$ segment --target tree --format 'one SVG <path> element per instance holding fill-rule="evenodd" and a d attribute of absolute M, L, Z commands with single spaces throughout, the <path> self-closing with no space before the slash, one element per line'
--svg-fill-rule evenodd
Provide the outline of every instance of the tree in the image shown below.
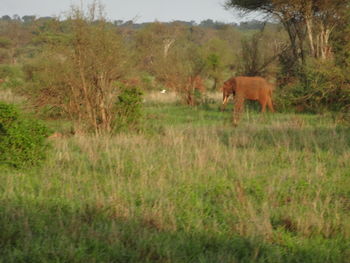
<path fill-rule="evenodd" d="M 216 90 L 224 78 L 225 69 L 233 62 L 235 54 L 235 50 L 231 49 L 229 41 L 224 40 L 217 37 L 214 37 L 208 41 L 204 46 L 204 50 L 206 57 L 206 73 L 209 78 L 213 80 L 212 90 Z"/>
<path fill-rule="evenodd" d="M 11 21 L 11 17 L 9 15 L 5 15 L 1 17 L 1 20 L 4 21 Z"/>
<path fill-rule="evenodd" d="M 2 39 L 2 43 L 6 42 L 6 45 L 2 44 L 0 48 L 3 55 L 1 56 L 3 61 L 2 63 L 6 63 L 17 64 L 18 60 L 21 56 L 23 51 L 23 47 L 27 45 L 31 40 L 32 36 L 30 30 L 27 30 L 23 25 L 20 19 L 14 19 L 10 20 L 0 21 L 0 38 Z"/>
<path fill-rule="evenodd" d="M 28 24 L 34 22 L 36 18 L 37 17 L 33 15 L 31 16 L 25 15 L 27 16 L 22 16 L 22 19 L 25 24 Z"/>
<path fill-rule="evenodd" d="M 348 7 L 348 8 L 344 10 L 344 15 L 342 18 L 342 22 L 338 25 L 336 26 L 335 31 L 331 40 L 335 51 L 336 56 L 335 56 L 337 64 L 338 64 L 347 71 L 348 71 L 347 75 L 350 76 L 350 7 Z"/>
<path fill-rule="evenodd" d="M 331 33 L 336 25 L 340 22 L 341 12 L 348 5 L 347 1 L 339 0 L 254 0 L 226 0 L 226 8 L 238 8 L 245 11 L 259 11 L 277 17 L 284 26 L 289 35 L 292 52 L 296 58 L 300 59 L 301 63 L 305 65 L 305 39 L 308 39 L 308 42 L 311 56 L 316 58 L 327 59 L 331 56 L 331 49 L 329 41 Z"/>
<path fill-rule="evenodd" d="M 35 82 L 34 86 L 38 104 L 42 106 L 50 105 L 61 108 L 74 122 L 77 129 L 91 130 L 98 134 L 112 131 L 115 116 L 114 107 L 119 90 L 116 81 L 125 77 L 128 67 L 128 52 L 120 35 L 115 32 L 113 27 L 104 19 L 102 7 L 94 4 L 87 14 L 80 9 L 74 7 L 66 22 L 67 32 L 62 31 L 62 23 L 57 20 L 52 22 L 52 31 L 44 33 L 43 52 L 32 66 L 32 69 L 27 69 L 27 76 L 31 72 L 32 78 Z"/>
<path fill-rule="evenodd" d="M 169 25 L 162 23 L 157 22 L 150 24 L 136 33 L 135 41 L 135 45 L 138 56 L 138 60 L 141 61 L 141 65 L 139 65 L 141 69 L 150 72 L 151 74 L 155 74 L 155 61 L 160 61 L 163 57 L 167 57 L 170 49 L 178 38 L 182 28 L 177 25 Z"/>
<path fill-rule="evenodd" d="M 285 34 L 272 26 L 266 26 L 259 32 L 257 32 L 250 36 L 248 36 L 242 39 L 241 54 L 240 59 L 241 69 L 240 67 L 241 74 L 249 76 L 262 76 L 266 77 L 276 74 L 276 61 L 282 53 L 283 54 L 287 49 L 288 45 L 285 39 Z"/>
<path fill-rule="evenodd" d="M 181 22 L 175 22 L 168 24 L 156 22 L 149 25 L 139 31 L 136 35 L 136 49 L 139 56 L 139 61 L 141 61 L 141 69 L 153 75 L 159 83 L 178 93 L 186 104 L 191 105 L 196 105 L 195 94 L 195 90 L 202 86 L 199 77 L 204 70 L 205 66 L 204 54 L 198 44 L 202 41 L 201 36 L 202 31 L 193 29 L 193 27 L 186 25 Z"/>
<path fill-rule="evenodd" d="M 310 50 L 312 56 L 316 58 L 320 58 L 324 60 L 329 58 L 332 56 L 332 52 L 330 42 L 330 37 L 334 29 L 341 20 L 342 12 L 347 5 L 348 5 L 347 1 L 333 0 L 332 1 L 328 0 L 312 0 L 314 1 L 308 0 L 310 1 L 304 1 L 302 7 L 301 11 L 305 19 L 306 28 L 309 41 Z"/>
<path fill-rule="evenodd" d="M 155 62 L 155 73 L 158 80 L 166 86 L 178 93 L 186 104 L 192 106 L 197 105 L 196 96 L 196 92 L 202 90 L 203 86 L 200 79 L 200 76 L 203 72 L 205 68 L 205 61 L 202 49 L 193 42 L 190 41 L 185 37 L 176 40 L 166 56 L 159 57 Z"/>

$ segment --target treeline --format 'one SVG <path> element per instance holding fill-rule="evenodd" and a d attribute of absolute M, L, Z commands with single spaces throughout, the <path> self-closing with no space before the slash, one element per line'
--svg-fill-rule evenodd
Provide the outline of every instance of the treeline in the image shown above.
<path fill-rule="evenodd" d="M 242 31 L 249 30 L 259 30 L 263 28 L 266 23 L 266 22 L 257 20 L 253 19 L 249 21 L 246 21 L 238 23 L 226 23 L 218 21 L 215 21 L 211 19 L 205 19 L 207 20 L 203 20 L 199 23 L 194 22 L 196 21 L 189 21 L 175 20 L 171 22 L 162 22 L 165 24 L 174 24 L 172 23 L 180 24 L 184 26 L 197 26 L 205 28 L 218 29 L 222 28 L 223 27 L 231 26 L 237 29 Z M 138 29 L 143 28 L 155 22 L 136 23 L 131 20 L 127 21 L 120 20 L 117 20 L 113 21 L 113 25 L 124 27 L 131 27 L 135 29 Z M 268 24 L 274 24 L 276 23 L 271 22 L 267 22 Z"/>
<path fill-rule="evenodd" d="M 170 24 L 174 23 L 181 24 L 185 26 L 198 26 L 208 28 L 218 29 L 222 27 L 232 26 L 240 30 L 255 30 L 262 29 L 266 22 L 254 19 L 238 23 L 226 23 L 218 21 L 215 21 L 211 19 L 201 20 L 200 24 L 193 21 L 189 21 L 175 20 L 171 22 L 161 22 L 165 24 Z M 49 16 L 42 17 L 38 17 L 34 15 L 26 15 L 21 17 L 18 15 L 13 15 L 12 17 L 8 15 L 3 15 L 0 19 L 0 21 L 7 22 L 11 21 L 15 22 L 19 22 L 27 24 L 36 22 L 52 20 L 57 18 Z M 116 26 L 127 27 L 131 27 L 134 29 L 138 29 L 146 27 L 151 24 L 155 22 L 149 22 L 137 23 L 132 20 L 126 20 L 128 21 L 120 20 L 115 20 L 110 22 L 112 24 Z M 272 22 L 268 22 L 272 24 Z"/>

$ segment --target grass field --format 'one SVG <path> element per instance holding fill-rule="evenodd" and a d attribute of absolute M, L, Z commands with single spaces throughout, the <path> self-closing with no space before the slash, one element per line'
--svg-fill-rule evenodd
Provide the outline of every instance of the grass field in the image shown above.
<path fill-rule="evenodd" d="M 262 116 L 251 108 L 247 109 L 239 126 L 235 129 L 231 125 L 231 111 L 218 112 L 218 103 L 192 109 L 178 105 L 173 101 L 152 99 L 145 102 L 145 118 L 142 131 L 137 133 L 123 133 L 110 137 L 99 137 L 84 135 L 68 136 L 51 141 L 53 146 L 45 163 L 41 168 L 18 171 L 3 168 L 0 173 L 0 262 L 233 262 L 350 262 L 350 129 L 335 122 L 328 116 L 276 113 Z M 60 130 L 60 124 L 50 124 Z"/>

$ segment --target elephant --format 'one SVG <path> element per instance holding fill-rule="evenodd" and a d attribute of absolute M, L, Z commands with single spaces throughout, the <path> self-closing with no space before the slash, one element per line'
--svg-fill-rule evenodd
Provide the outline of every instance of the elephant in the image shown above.
<path fill-rule="evenodd" d="M 272 101 L 272 94 L 273 88 L 272 84 L 268 83 L 267 80 L 261 77 L 254 77 L 240 76 L 231 78 L 224 82 L 222 87 L 223 93 L 223 99 L 222 110 L 224 110 L 227 103 L 228 99 L 231 94 L 235 95 L 234 102 L 235 100 L 234 113 L 234 123 L 238 121 L 239 115 L 243 109 L 245 99 L 252 100 L 256 100 L 260 102 L 261 108 L 261 112 L 265 113 L 266 109 L 266 104 L 270 111 L 274 112 Z"/>

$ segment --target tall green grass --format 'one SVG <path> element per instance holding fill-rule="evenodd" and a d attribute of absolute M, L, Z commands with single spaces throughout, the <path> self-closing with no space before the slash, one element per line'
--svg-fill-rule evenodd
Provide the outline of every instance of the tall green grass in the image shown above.
<path fill-rule="evenodd" d="M 192 109 L 169 103 L 150 103 L 145 109 L 146 120 L 143 132 L 132 134 L 124 133 L 110 137 L 78 136 L 60 138 L 52 142 L 54 147 L 44 167 L 28 171 L 2 170 L 0 176 L 0 262 L 348 262 L 350 255 L 350 129 L 338 125 L 327 118 L 315 115 L 276 114 L 262 116 L 248 109 L 238 127 L 233 129 L 230 124 L 230 112 L 219 113 L 217 105 L 208 105 L 203 108 Z"/>

